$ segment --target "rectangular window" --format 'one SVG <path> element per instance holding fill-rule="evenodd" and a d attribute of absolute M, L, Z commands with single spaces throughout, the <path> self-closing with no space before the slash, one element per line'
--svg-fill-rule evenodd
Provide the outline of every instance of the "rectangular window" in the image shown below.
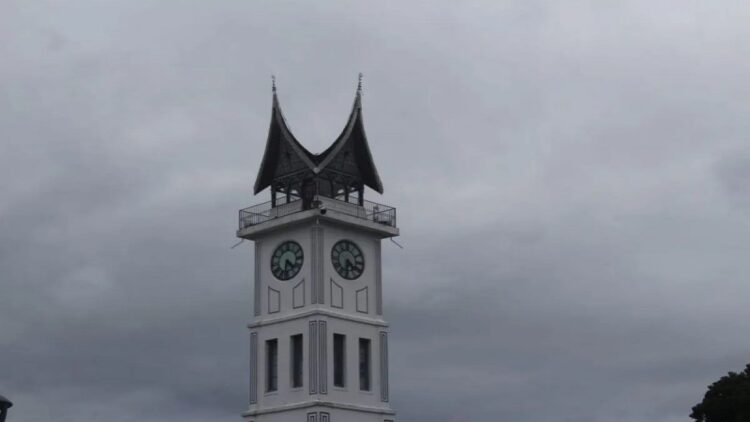
<path fill-rule="evenodd" d="M 360 390 L 366 391 L 370 391 L 371 367 L 371 342 L 369 339 L 359 338 L 359 376 Z"/>
<path fill-rule="evenodd" d="M 278 343 L 277 339 L 266 340 L 266 392 L 270 392 L 277 391 L 278 359 Z"/>
<path fill-rule="evenodd" d="M 333 334 L 333 378 L 334 386 L 339 387 L 345 387 L 345 358 L 346 360 L 345 351 L 345 335 L 339 334 Z"/>
<path fill-rule="evenodd" d="M 292 388 L 302 387 L 303 383 L 303 334 L 292 335 L 290 339 L 290 346 L 291 366 L 290 370 L 291 374 L 291 384 Z"/>

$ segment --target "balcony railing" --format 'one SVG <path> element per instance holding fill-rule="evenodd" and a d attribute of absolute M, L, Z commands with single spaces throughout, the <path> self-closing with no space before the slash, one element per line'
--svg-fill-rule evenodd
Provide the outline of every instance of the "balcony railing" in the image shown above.
<path fill-rule="evenodd" d="M 319 196 L 311 203 L 315 204 L 307 209 L 320 208 L 360 218 L 396 228 L 396 209 L 389 206 L 365 200 L 362 206 L 356 203 L 346 202 L 342 200 Z M 271 201 L 252 206 L 239 211 L 239 226 L 240 230 L 281 217 L 304 211 L 303 201 L 298 199 L 290 202 L 272 207 Z"/>

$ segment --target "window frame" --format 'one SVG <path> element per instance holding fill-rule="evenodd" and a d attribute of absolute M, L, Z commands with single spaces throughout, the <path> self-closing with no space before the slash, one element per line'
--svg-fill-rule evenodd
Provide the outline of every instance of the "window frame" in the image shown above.
<path fill-rule="evenodd" d="M 333 333 L 333 351 L 332 355 L 333 361 L 333 386 L 339 388 L 346 388 L 346 335 L 337 333 Z M 336 340 L 340 338 L 340 342 Z"/>
<path fill-rule="evenodd" d="M 266 362 L 265 369 L 265 392 L 270 393 L 278 391 L 278 339 L 276 338 L 265 340 L 265 358 Z"/>
<path fill-rule="evenodd" d="M 300 333 L 290 336 L 290 387 L 293 389 L 302 388 L 304 385 L 304 335 Z"/>
<path fill-rule="evenodd" d="M 364 391 L 368 392 L 372 391 L 372 341 L 368 338 L 359 338 L 358 344 L 359 386 L 360 391 Z M 366 351 L 365 355 L 365 359 L 363 359 L 363 351 Z"/>

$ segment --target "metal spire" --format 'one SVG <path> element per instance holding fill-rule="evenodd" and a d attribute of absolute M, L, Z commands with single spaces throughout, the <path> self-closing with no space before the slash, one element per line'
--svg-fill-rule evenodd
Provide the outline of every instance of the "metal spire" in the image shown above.
<path fill-rule="evenodd" d="M 272 82 L 272 91 L 275 95 L 276 91 L 276 80 L 275 75 L 272 74 L 271 76 Z"/>
<path fill-rule="evenodd" d="M 358 81 L 357 92 L 360 96 L 362 92 L 362 85 L 363 77 L 363 73 L 360 72 L 358 75 Z"/>

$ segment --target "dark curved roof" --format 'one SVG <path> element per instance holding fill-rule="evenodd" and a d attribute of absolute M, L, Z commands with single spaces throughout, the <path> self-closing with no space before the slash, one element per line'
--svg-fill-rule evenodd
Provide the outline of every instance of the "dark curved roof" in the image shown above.
<path fill-rule="evenodd" d="M 4 404 L 8 407 L 10 407 L 14 404 L 12 402 L 5 397 L 1 395 L 0 396 L 0 404 Z M 1 405 L 0 407 L 2 407 Z"/>
<path fill-rule="evenodd" d="M 313 154 L 300 144 L 289 129 L 285 121 L 275 90 L 273 96 L 272 115 L 265 150 L 254 188 L 255 195 L 272 184 L 276 178 L 301 171 L 310 171 L 313 177 L 327 169 L 331 169 L 348 174 L 358 179 L 365 185 L 382 194 L 383 187 L 372 157 L 365 133 L 362 117 L 361 93 L 358 89 L 350 116 L 343 130 L 333 144 L 320 154 Z"/>

